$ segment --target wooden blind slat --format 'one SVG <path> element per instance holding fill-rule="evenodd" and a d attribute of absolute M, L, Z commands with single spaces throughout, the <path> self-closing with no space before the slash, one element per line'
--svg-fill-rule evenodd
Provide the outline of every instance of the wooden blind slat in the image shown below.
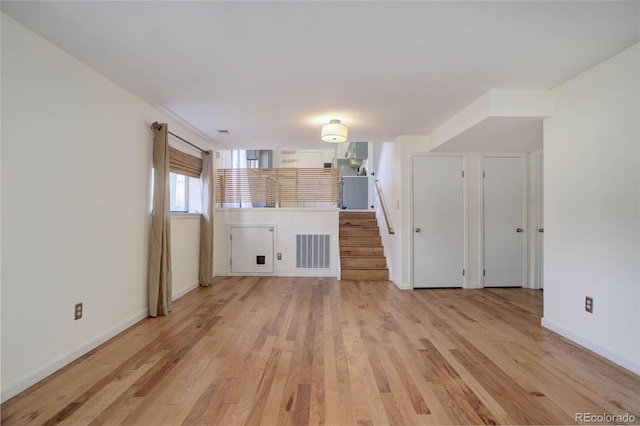
<path fill-rule="evenodd" d="M 271 203 L 294 202 L 324 202 L 337 203 L 339 198 L 339 174 L 338 169 L 316 168 L 270 168 L 268 169 L 221 169 L 217 171 L 216 185 L 217 203 Z"/>
<path fill-rule="evenodd" d="M 199 178 L 202 170 L 202 159 L 183 152 L 170 146 L 169 149 L 169 162 L 170 172 L 176 173 L 196 178 Z"/>

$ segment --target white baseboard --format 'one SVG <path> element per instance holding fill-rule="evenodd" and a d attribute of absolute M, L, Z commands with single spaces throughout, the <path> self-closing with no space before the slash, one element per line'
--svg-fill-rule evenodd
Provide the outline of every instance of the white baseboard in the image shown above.
<path fill-rule="evenodd" d="M 397 279 L 394 278 L 390 280 L 400 289 L 403 290 L 407 290 L 412 289 L 410 283 L 402 283 L 397 280 Z"/>
<path fill-rule="evenodd" d="M 13 382 L 6 385 L 2 383 L 1 395 L 0 399 L 2 403 L 23 391 L 90 351 L 148 316 L 148 308 L 143 311 L 135 314 L 107 331 L 87 342 L 56 358 L 46 365 L 35 371 Z"/>
<path fill-rule="evenodd" d="M 258 276 L 271 277 L 275 277 L 276 275 L 277 274 L 269 273 L 250 273 L 231 273 L 227 271 L 222 271 L 224 272 L 219 272 L 214 275 L 214 277 L 222 276 L 227 277 L 238 276 L 236 277 L 249 276 Z"/>
<path fill-rule="evenodd" d="M 338 271 L 335 269 L 328 269 L 324 268 L 320 269 L 314 269 L 279 269 L 275 272 L 277 276 L 288 277 L 328 277 L 335 278 L 340 276 Z"/>
<path fill-rule="evenodd" d="M 198 287 L 200 286 L 199 281 L 194 283 L 193 283 L 178 291 L 173 293 L 172 298 L 173 302 L 174 301 L 178 299 L 184 295 Z"/>
<path fill-rule="evenodd" d="M 541 325 L 546 328 L 592 351 L 617 364 L 637 374 L 640 374 L 640 361 L 636 360 L 632 360 L 615 353 L 587 339 L 582 336 L 571 331 L 543 317 L 541 320 Z"/>
<path fill-rule="evenodd" d="M 235 274 L 229 273 L 225 271 L 221 272 L 217 272 L 215 276 L 270 276 L 293 277 L 325 277 L 341 279 L 338 271 L 334 269 L 278 269 L 275 275 L 255 274 Z"/>

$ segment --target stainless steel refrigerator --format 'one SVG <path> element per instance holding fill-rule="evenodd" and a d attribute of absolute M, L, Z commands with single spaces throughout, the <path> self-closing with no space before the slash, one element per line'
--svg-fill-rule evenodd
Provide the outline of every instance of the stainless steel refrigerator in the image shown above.
<path fill-rule="evenodd" d="M 368 207 L 368 176 L 343 176 L 341 179 L 341 203 L 340 207 L 343 209 L 359 209 L 366 210 Z"/>

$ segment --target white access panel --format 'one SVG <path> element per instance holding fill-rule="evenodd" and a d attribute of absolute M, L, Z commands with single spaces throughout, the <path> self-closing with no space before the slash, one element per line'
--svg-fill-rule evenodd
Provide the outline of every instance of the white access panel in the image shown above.
<path fill-rule="evenodd" d="M 464 266 L 465 237 L 464 228 L 464 180 L 463 175 L 464 159 L 462 155 L 458 156 L 413 156 L 413 288 L 462 287 L 464 282 L 463 270 Z"/>
<path fill-rule="evenodd" d="M 484 224 L 483 229 L 484 287 L 522 287 L 524 279 L 524 265 L 523 260 L 525 237 L 524 222 L 523 161 L 523 157 L 483 157 L 483 212 Z"/>
<path fill-rule="evenodd" d="M 239 226 L 230 225 L 229 229 L 230 241 L 230 272 L 236 274 L 263 275 L 272 275 L 274 272 L 274 241 L 275 227 L 271 225 Z"/>

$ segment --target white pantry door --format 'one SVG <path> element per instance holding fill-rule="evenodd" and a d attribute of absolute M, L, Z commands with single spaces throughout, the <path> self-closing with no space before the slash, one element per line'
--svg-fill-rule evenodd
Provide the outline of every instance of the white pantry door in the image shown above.
<path fill-rule="evenodd" d="M 413 158 L 413 288 L 463 287 L 464 249 L 464 197 L 463 156 L 441 155 L 420 155 Z"/>
<path fill-rule="evenodd" d="M 524 269 L 523 260 L 525 236 L 524 224 L 523 161 L 523 157 L 483 157 L 483 163 L 484 225 L 483 229 L 484 247 L 484 287 L 523 287 Z"/>

